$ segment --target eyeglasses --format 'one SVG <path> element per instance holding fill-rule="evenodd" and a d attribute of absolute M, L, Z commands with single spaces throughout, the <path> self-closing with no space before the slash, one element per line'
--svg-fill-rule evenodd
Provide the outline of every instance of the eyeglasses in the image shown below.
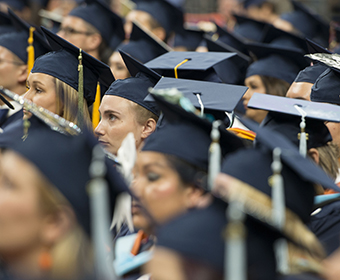
<path fill-rule="evenodd" d="M 0 58 L 0 64 L 5 63 L 10 63 L 16 65 L 20 65 L 18 66 L 22 65 L 25 65 L 25 63 L 17 62 L 19 61 L 14 61 L 3 59 Z"/>
<path fill-rule="evenodd" d="M 88 36 L 93 34 L 92 32 L 80 31 L 74 29 L 70 27 L 61 27 L 60 30 L 60 32 L 64 32 L 67 35 L 75 35 L 77 34 L 84 35 Z"/>

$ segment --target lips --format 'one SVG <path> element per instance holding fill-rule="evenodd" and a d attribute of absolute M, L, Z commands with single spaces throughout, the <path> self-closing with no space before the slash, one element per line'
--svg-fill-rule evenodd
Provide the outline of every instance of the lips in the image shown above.
<path fill-rule="evenodd" d="M 139 214 L 141 212 L 142 206 L 138 203 L 136 201 L 132 201 L 131 208 L 132 215 L 137 214 Z"/>

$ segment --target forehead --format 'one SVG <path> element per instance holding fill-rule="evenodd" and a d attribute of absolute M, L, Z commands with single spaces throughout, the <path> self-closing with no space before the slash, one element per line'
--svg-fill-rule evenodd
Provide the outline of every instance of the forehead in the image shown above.
<path fill-rule="evenodd" d="M 86 28 L 87 27 L 87 23 L 82 19 L 78 17 L 72 16 L 68 15 L 70 16 L 67 16 L 63 19 L 62 24 L 63 27 L 82 28 Z"/>
<path fill-rule="evenodd" d="M 100 105 L 100 109 L 102 112 L 108 110 L 112 110 L 123 114 L 126 113 L 130 113 L 134 112 L 134 105 L 135 103 L 127 99 L 118 96 L 112 95 L 104 95 Z"/>
<path fill-rule="evenodd" d="M 0 57 L 3 59 L 12 59 L 14 55 L 11 51 L 6 48 L 2 46 L 0 46 Z"/>

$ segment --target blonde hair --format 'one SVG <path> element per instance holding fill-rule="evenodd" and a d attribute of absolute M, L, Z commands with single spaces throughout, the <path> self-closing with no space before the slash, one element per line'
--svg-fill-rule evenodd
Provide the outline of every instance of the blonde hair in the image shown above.
<path fill-rule="evenodd" d="M 135 112 L 136 122 L 141 125 L 145 125 L 145 124 L 149 118 L 151 118 L 155 120 L 157 122 L 159 118 L 158 116 L 142 106 L 132 101 L 131 100 L 130 104 L 133 111 Z"/>
<path fill-rule="evenodd" d="M 331 142 L 330 142 L 324 146 L 316 148 L 318 150 L 319 154 L 319 165 L 331 178 L 335 180 L 337 176 L 339 167 L 338 160 L 339 155 L 339 151 L 338 146 Z"/>
<path fill-rule="evenodd" d="M 93 250 L 89 239 L 82 227 L 75 221 L 72 226 L 50 249 L 50 253 L 52 257 L 52 266 L 50 271 L 48 277 L 52 279 L 63 279 L 67 280 L 84 278 L 84 276 L 89 275 L 93 272 Z M 40 176 L 38 183 L 38 187 L 40 198 L 40 204 L 43 214 L 51 215 L 56 214 L 65 207 L 72 208 L 67 200 L 56 188 L 52 186 L 44 176 Z"/>
<path fill-rule="evenodd" d="M 56 111 L 60 113 L 58 114 L 65 119 L 74 123 L 78 125 L 77 115 L 78 113 L 78 91 L 73 88 L 64 82 L 57 78 L 53 78 L 55 79 L 56 100 Z M 83 106 L 82 111 L 83 109 L 84 121 L 84 126 L 92 128 L 90 115 L 86 100 L 84 99 Z"/>

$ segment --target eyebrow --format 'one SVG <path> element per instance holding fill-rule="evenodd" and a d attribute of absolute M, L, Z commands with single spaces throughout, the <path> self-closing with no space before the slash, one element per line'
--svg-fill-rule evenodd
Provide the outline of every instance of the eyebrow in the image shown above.
<path fill-rule="evenodd" d="M 121 113 L 120 112 L 108 109 L 106 110 L 104 110 L 103 114 L 110 114 L 111 113 L 120 115 Z"/>
<path fill-rule="evenodd" d="M 154 162 L 146 164 L 143 168 L 146 169 L 153 166 L 157 166 L 162 168 L 166 168 L 169 167 L 165 165 L 157 162 Z"/>
<path fill-rule="evenodd" d="M 45 85 L 41 82 L 39 81 L 34 81 L 33 80 L 32 85 L 35 84 L 39 84 L 43 86 Z"/>

